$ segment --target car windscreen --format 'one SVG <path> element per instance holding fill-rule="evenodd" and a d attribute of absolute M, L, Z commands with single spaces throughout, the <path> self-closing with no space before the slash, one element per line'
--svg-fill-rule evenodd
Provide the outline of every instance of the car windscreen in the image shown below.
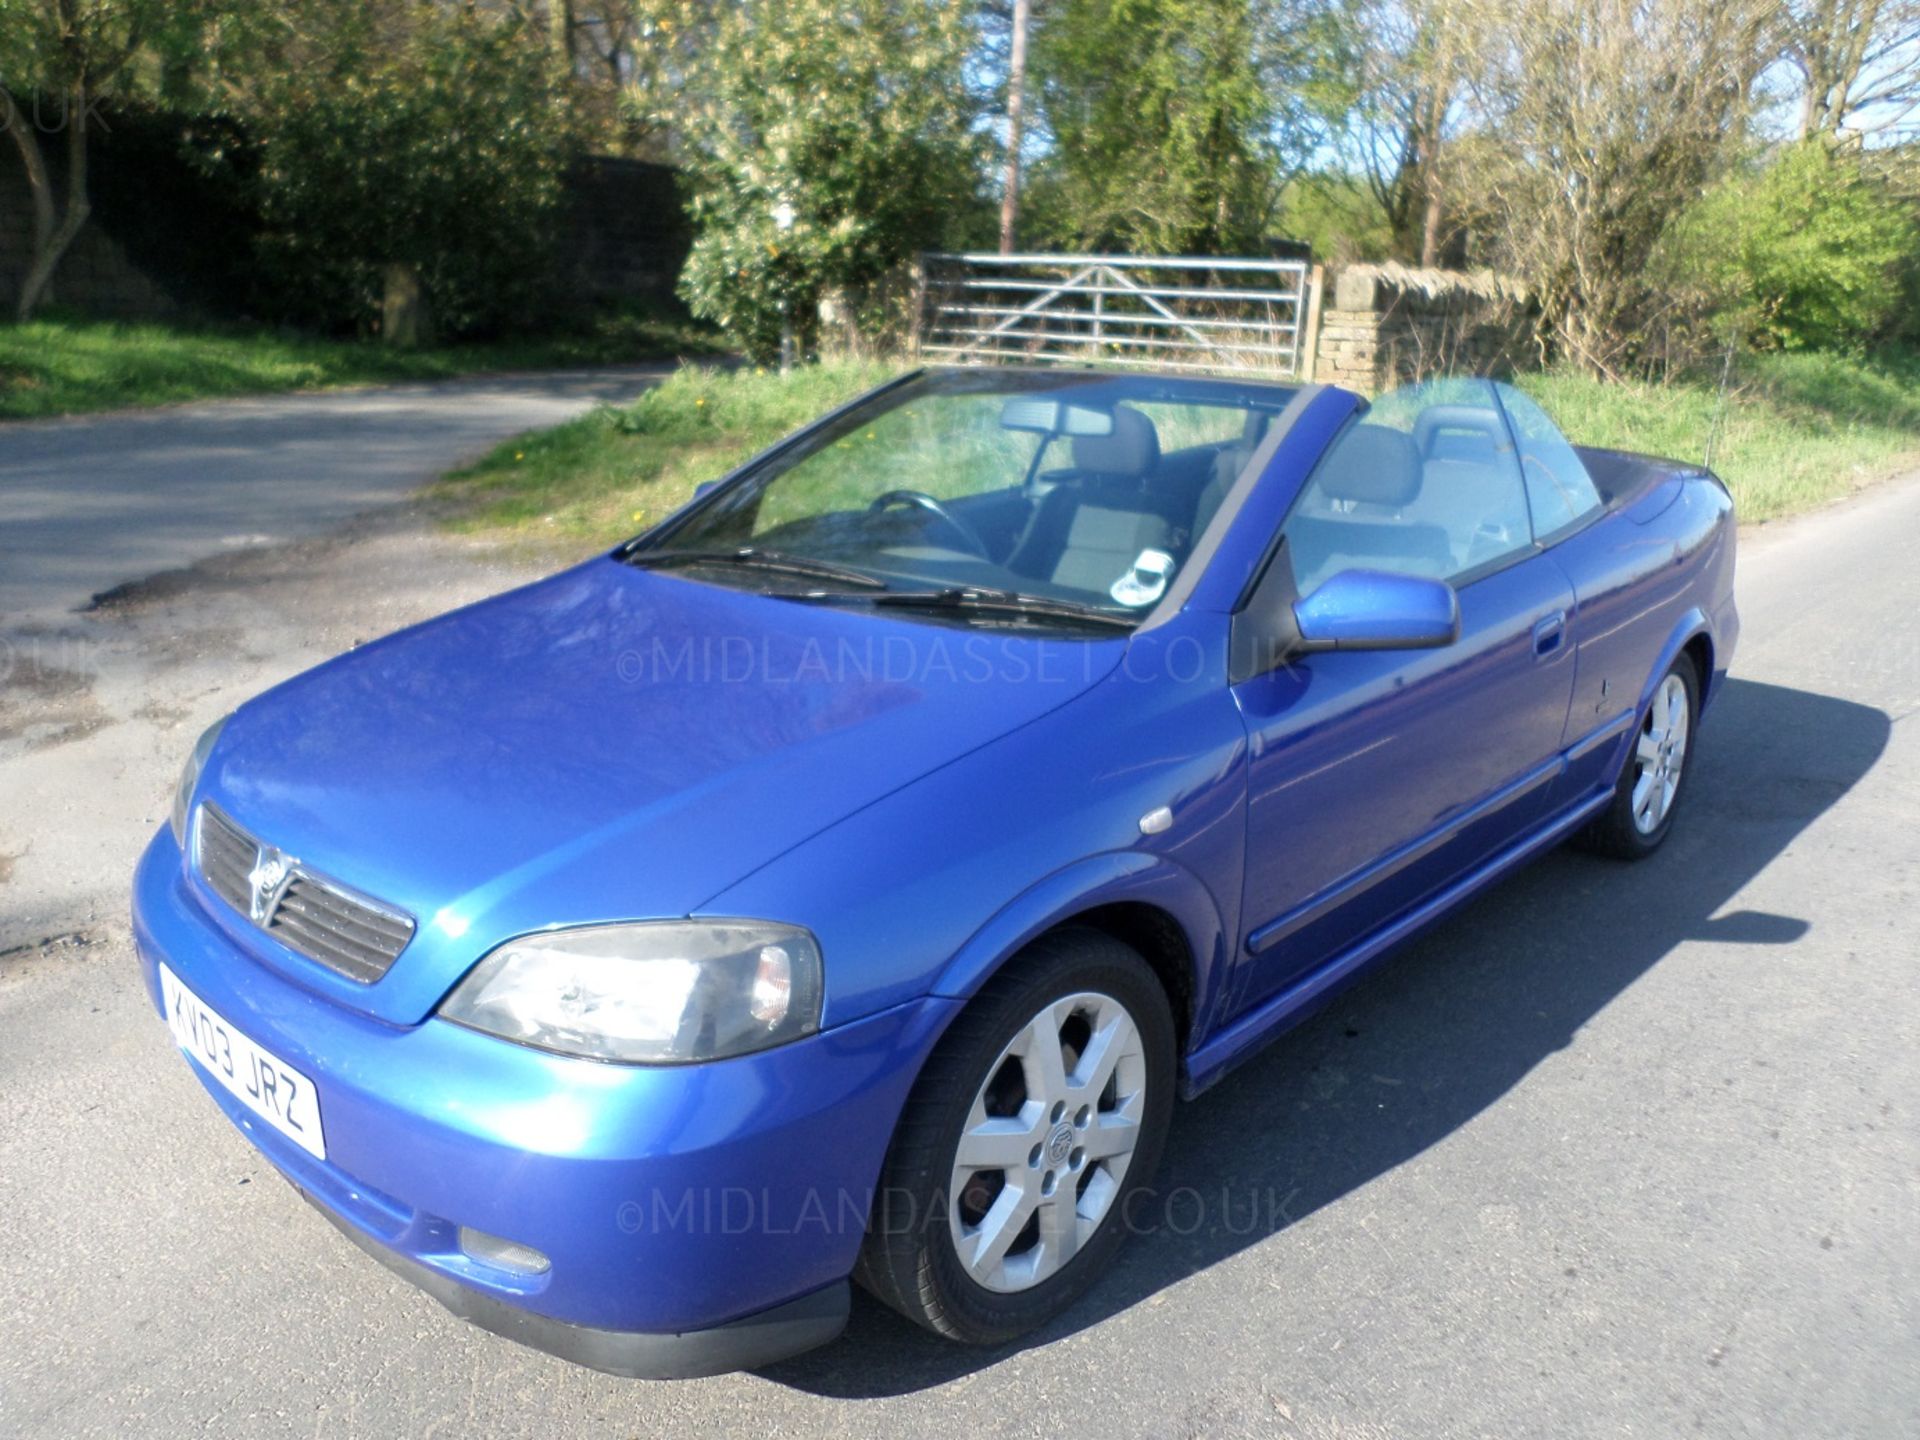
<path fill-rule="evenodd" d="M 1197 537 L 1293 392 L 1282 386 L 1122 375 L 1056 374 L 984 370 L 931 373 L 886 390 L 769 458 L 630 551 L 636 563 L 712 560 L 699 579 L 780 594 L 828 589 L 835 569 L 898 592 L 982 590 L 1119 616 L 1144 616 L 1190 558 Z"/>

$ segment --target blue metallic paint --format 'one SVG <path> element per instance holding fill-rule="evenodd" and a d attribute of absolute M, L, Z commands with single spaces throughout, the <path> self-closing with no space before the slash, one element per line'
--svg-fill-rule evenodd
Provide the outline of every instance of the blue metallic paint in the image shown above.
<path fill-rule="evenodd" d="M 1135 639 L 1126 664 L 1081 698 L 841 822 L 805 846 L 712 899 L 711 913 L 758 914 L 806 903 L 823 950 L 841 966 L 845 984 L 829 980 L 829 1014 L 838 1019 L 929 990 L 966 996 L 1010 952 L 989 938 L 996 933 L 1022 939 L 1093 906 L 1131 898 L 1173 915 L 1197 960 L 1196 1014 L 1211 1015 L 1229 971 L 1207 961 L 1230 956 L 1225 917 L 1237 916 L 1242 846 L 1245 736 L 1224 684 L 1225 650 L 1222 627 L 1204 617 L 1183 616 Z M 1138 820 L 1161 804 L 1171 806 L 1175 824 L 1164 833 L 1143 837 Z M 872 884 L 874 857 L 886 856 L 887 884 Z M 998 794 L 1008 775 L 1021 776 L 1018 796 Z"/>
<path fill-rule="evenodd" d="M 1460 619 L 1457 595 L 1444 581 L 1378 571 L 1348 570 L 1332 576 L 1293 606 L 1303 648 L 1315 650 L 1355 649 L 1400 650 L 1443 647 L 1459 639 Z"/>
<path fill-rule="evenodd" d="M 212 1085 L 215 1099 L 278 1167 L 361 1233 L 475 1290 L 560 1320 L 627 1331 L 681 1332 L 732 1320 L 842 1280 L 854 1265 L 866 1196 L 918 1068 L 964 1000 L 1037 933 L 1106 906 L 1166 917 L 1187 1010 L 1183 1090 L 1196 1092 L 1357 974 L 1368 961 L 1579 824 L 1605 802 L 1641 707 L 1673 654 L 1702 640 L 1712 648 L 1711 697 L 1737 636 L 1731 504 L 1710 477 L 1663 478 L 1562 542 L 1459 587 L 1460 640 L 1436 651 L 1320 653 L 1231 685 L 1228 625 L 1313 463 L 1360 403 L 1343 391 L 1309 392 L 1247 465 L 1205 569 L 1181 598 L 1124 641 L 993 636 L 744 594 L 604 559 L 369 645 L 239 708 L 214 752 L 197 792 L 293 855 L 419 915 L 422 930 L 384 980 L 359 986 L 284 950 L 205 891 L 163 828 L 135 878 L 136 936 L 155 1003 L 159 960 L 234 1024 L 316 1082 L 330 1151 L 323 1165 L 266 1130 Z M 530 1051 L 432 1018 L 433 1007 L 483 953 L 506 938 L 555 925 L 696 914 L 764 917 L 808 926 L 828 959 L 823 1033 L 779 1049 L 717 1064 L 660 1069 L 603 1065 Z M 751 1230 L 623 1225 L 629 1204 L 731 1191 L 753 1195 L 762 1222 Z M 463 1258 L 453 1237 L 460 1224 L 537 1247 L 555 1263 L 531 1282 Z M 747 675 L 725 672 L 725 644 L 750 639 Z M 1139 819 L 1163 805 L 1173 826 L 1146 836 Z"/>
<path fill-rule="evenodd" d="M 1080 694 L 1121 662 L 1123 642 L 988 636 L 785 602 L 598 559 L 554 578 L 392 635 L 297 677 L 234 713 L 202 779 L 199 795 L 315 869 L 421 917 L 420 933 L 388 975 L 369 987 L 313 965 L 207 898 L 234 943 L 280 974 L 337 1002 L 400 1025 L 420 1022 L 481 953 L 514 936 L 565 923 L 681 915 L 837 819 Z"/>
<path fill-rule="evenodd" d="M 182 881 L 179 851 L 164 830 L 146 852 L 135 880 L 136 940 L 156 1006 L 155 960 L 163 960 L 213 1010 L 315 1082 L 329 1157 L 318 1163 L 207 1081 L 209 1094 L 282 1172 L 336 1214 L 414 1260 L 534 1311 L 579 1324 L 664 1333 L 720 1324 L 844 1278 L 852 1267 L 885 1145 L 916 1070 L 957 1002 L 937 997 L 912 1000 L 783 1048 L 709 1065 L 663 1068 L 609 1065 L 526 1050 L 442 1021 L 392 1028 L 236 959 Z M 464 1260 L 455 1237 L 462 1224 L 533 1246 L 555 1261 L 535 1283 Z"/>
<path fill-rule="evenodd" d="M 1553 758 L 1559 747 L 1574 668 L 1566 646 L 1537 655 L 1532 632 L 1541 618 L 1570 607 L 1573 592 L 1547 555 L 1532 555 L 1460 588 L 1460 639 L 1446 648 L 1413 652 L 1343 651 L 1311 655 L 1234 687 L 1251 739 L 1244 929 L 1267 937 L 1241 999 L 1257 1002 L 1438 888 L 1538 820 L 1545 799 L 1539 782 L 1516 784 Z"/>

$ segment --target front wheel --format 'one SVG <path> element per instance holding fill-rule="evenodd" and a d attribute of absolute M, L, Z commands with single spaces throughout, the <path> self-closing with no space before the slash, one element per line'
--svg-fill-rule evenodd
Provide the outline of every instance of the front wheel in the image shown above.
<path fill-rule="evenodd" d="M 1094 1282 L 1125 1238 L 1127 1200 L 1153 1179 L 1171 1117 L 1176 1043 L 1168 1001 L 1155 975 L 1136 951 L 1099 931 L 1069 928 L 1041 938 L 996 976 L 953 1024 L 916 1084 L 883 1169 L 881 1193 L 856 1277 L 878 1298 L 936 1333 L 968 1343 L 996 1343 L 1033 1329 L 1067 1308 Z"/>
<path fill-rule="evenodd" d="M 1693 659 L 1683 654 L 1676 659 L 1655 690 L 1609 807 L 1581 833 L 1580 841 L 1586 848 L 1622 859 L 1640 859 L 1658 848 L 1670 830 L 1688 770 L 1691 741 L 1698 717 L 1700 680 Z"/>

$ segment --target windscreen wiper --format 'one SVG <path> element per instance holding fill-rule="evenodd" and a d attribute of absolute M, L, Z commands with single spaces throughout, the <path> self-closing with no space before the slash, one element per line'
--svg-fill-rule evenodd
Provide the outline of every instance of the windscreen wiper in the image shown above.
<path fill-rule="evenodd" d="M 864 571 L 830 562 L 747 546 L 727 550 L 643 550 L 630 552 L 621 557 L 626 563 L 645 568 L 665 569 L 698 566 L 734 566 L 858 587 L 863 590 L 885 591 L 885 581 Z"/>
<path fill-rule="evenodd" d="M 813 592 L 783 597 L 813 603 L 855 603 L 869 606 L 1009 618 L 1057 619 L 1109 629 L 1132 631 L 1138 618 L 1078 603 L 990 588 L 951 587 L 934 590 L 884 590 L 872 593 L 844 594 Z"/>

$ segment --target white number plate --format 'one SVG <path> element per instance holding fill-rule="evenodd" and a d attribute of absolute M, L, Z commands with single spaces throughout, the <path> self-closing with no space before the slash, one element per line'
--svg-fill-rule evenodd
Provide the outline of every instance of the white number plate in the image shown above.
<path fill-rule="evenodd" d="M 318 1159 L 326 1159 L 317 1098 L 312 1082 L 244 1035 L 204 1003 L 163 964 L 159 968 L 166 1020 L 179 1046 L 210 1076 L 256 1115 Z"/>

